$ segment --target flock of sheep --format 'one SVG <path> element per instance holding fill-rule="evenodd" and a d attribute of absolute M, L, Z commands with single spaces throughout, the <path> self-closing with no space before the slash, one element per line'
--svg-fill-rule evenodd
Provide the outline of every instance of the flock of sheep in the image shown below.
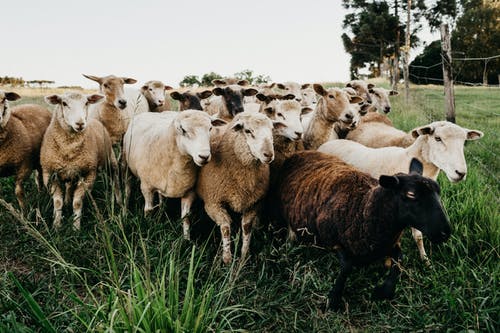
<path fill-rule="evenodd" d="M 249 251 L 252 227 L 263 220 L 286 224 L 290 237 L 308 239 L 323 247 L 335 249 L 341 265 L 341 271 L 329 296 L 329 305 L 336 310 L 340 307 L 345 282 L 354 265 L 363 265 L 384 257 L 390 272 L 384 283 L 376 288 L 375 295 L 381 298 L 393 298 L 400 273 L 400 239 L 403 229 L 411 227 L 421 258 L 428 261 L 422 239 L 422 233 L 435 243 L 443 242 L 450 236 L 451 228 L 439 196 L 438 173 L 442 169 L 451 182 L 463 181 L 468 173 L 463 151 L 464 141 L 482 138 L 483 132 L 463 128 L 450 122 L 438 121 L 414 129 L 408 133 L 396 129 L 387 115 L 391 110 L 389 96 L 398 94 L 359 80 L 350 81 L 344 88 L 327 88 L 320 84 L 299 84 L 291 82 L 253 87 L 244 80 L 228 79 L 214 80 L 212 89 L 175 90 L 159 81 L 149 81 L 138 91 L 124 89 L 124 85 L 136 83 L 136 79 L 112 76 L 101 77 L 84 75 L 99 84 L 100 93 L 87 95 L 77 92 L 46 96 L 45 101 L 53 106 L 52 112 L 41 106 L 28 104 L 9 107 L 9 102 L 21 98 L 14 92 L 0 91 L 0 177 L 15 175 L 15 193 L 21 209 L 25 210 L 23 184 L 35 169 L 37 187 L 43 182 L 53 199 L 55 228 L 61 226 L 63 204 L 72 204 L 74 229 L 80 229 L 84 194 L 92 190 L 99 168 L 110 173 L 116 200 L 125 206 L 130 195 L 130 177 L 137 177 L 145 201 L 144 214 L 154 209 L 156 197 L 181 198 L 181 214 L 184 238 L 190 239 L 190 211 L 195 198 L 200 198 L 208 215 L 220 228 L 222 239 L 222 260 L 227 264 L 232 261 L 231 244 L 232 211 L 241 215 L 242 246 L 240 254 L 242 261 Z M 171 98 L 179 101 L 180 112 L 172 111 L 167 92 Z M 126 184 L 123 198 L 119 180 Z"/>

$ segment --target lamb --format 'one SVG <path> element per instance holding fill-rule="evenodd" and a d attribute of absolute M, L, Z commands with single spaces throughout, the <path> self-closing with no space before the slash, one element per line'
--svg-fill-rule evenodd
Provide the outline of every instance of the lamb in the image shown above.
<path fill-rule="evenodd" d="M 325 89 L 321 84 L 313 84 L 314 89 L 320 96 L 315 110 L 308 125 L 305 129 L 304 136 L 304 148 L 311 150 L 316 149 L 326 141 L 330 140 L 333 132 L 334 124 L 339 121 L 343 122 L 348 125 L 356 125 L 353 120 L 355 114 L 350 104 L 357 104 L 364 100 L 358 96 L 353 96 L 338 88 L 333 88 Z"/>
<path fill-rule="evenodd" d="M 207 90 L 196 92 L 188 90 L 183 92 L 174 91 L 169 94 L 174 99 L 179 101 L 179 111 L 190 110 L 188 109 L 197 110 L 204 110 L 201 104 L 201 100 L 206 99 L 213 95 L 211 90 Z"/>
<path fill-rule="evenodd" d="M 385 115 L 374 112 L 370 112 L 364 116 L 356 128 L 348 132 L 346 138 L 360 143 L 368 147 L 377 148 L 395 146 L 404 148 L 410 146 L 415 140 L 411 133 L 407 133 L 394 127 L 391 120 Z"/>
<path fill-rule="evenodd" d="M 370 111 L 376 112 L 377 111 L 381 111 L 386 114 L 391 111 L 391 104 L 388 96 L 397 96 L 399 93 L 396 91 L 378 87 L 372 87 L 369 91 L 370 96 L 372 99 L 372 107 Z"/>
<path fill-rule="evenodd" d="M 173 198 L 181 198 L 181 217 L 183 221 L 184 237 L 189 240 L 189 221 L 187 217 L 195 197 L 193 190 L 197 176 L 199 167 L 209 162 L 211 158 L 211 154 L 209 132 L 212 126 L 219 126 L 227 123 L 198 110 L 188 110 L 181 112 L 143 113 L 134 117 L 124 137 L 123 154 L 131 173 L 139 178 L 141 190 L 145 200 L 144 213 L 148 214 L 153 208 L 153 193 L 158 192 L 161 196 Z M 127 181 L 127 199 L 130 188 Z"/>
<path fill-rule="evenodd" d="M 376 178 L 383 174 L 392 174 L 405 171 L 413 158 L 417 158 L 424 163 L 423 175 L 434 180 L 438 177 L 439 171 L 443 170 L 450 182 L 458 182 L 466 179 L 467 167 L 463 150 L 465 140 L 478 140 L 484 135 L 480 131 L 466 129 L 447 121 L 438 121 L 413 130 L 412 134 L 416 139 L 412 145 L 406 148 L 396 147 L 374 148 L 366 147 L 356 142 L 348 140 L 337 140 L 328 142 L 319 147 L 318 151 L 336 156 L 345 162 Z M 423 243 L 422 234 L 417 229 L 412 229 L 412 233 L 418 248 L 420 257 L 427 262 L 427 257 Z"/>
<path fill-rule="evenodd" d="M 329 295 L 329 307 L 335 310 L 340 308 L 342 295 L 345 283 L 354 265 L 365 265 L 389 255 L 395 262 L 386 280 L 374 289 L 374 296 L 381 299 L 394 298 L 396 285 L 400 275 L 401 248 L 398 241 L 404 228 L 410 226 L 420 229 L 435 244 L 441 243 L 448 239 L 451 233 L 449 221 L 439 197 L 439 185 L 434 181 L 422 176 L 422 164 L 414 159 L 410 166 L 410 174 L 383 175 L 377 180 L 334 157 L 315 151 L 298 152 L 284 162 L 283 174 L 278 187 L 280 195 L 282 213 L 292 232 L 302 239 L 312 239 L 320 246 L 335 250 L 341 266 L 341 270 Z"/>
<path fill-rule="evenodd" d="M 90 119 L 97 119 L 105 126 L 111 138 L 113 144 L 119 144 L 121 141 L 130 121 L 135 114 L 146 112 L 150 109 L 144 96 L 138 91 L 124 91 L 124 84 L 133 84 L 137 82 L 134 78 L 118 77 L 112 75 L 101 77 L 82 74 L 85 77 L 99 83 L 100 91 L 106 97 L 105 102 L 93 105 L 89 111 L 89 115 Z"/>
<path fill-rule="evenodd" d="M 147 100 L 149 107 L 149 112 L 160 112 L 164 111 L 171 110 L 170 100 L 165 96 L 166 91 L 174 89 L 169 86 L 164 84 L 160 81 L 147 81 L 141 88 L 141 92 Z"/>
<path fill-rule="evenodd" d="M 221 86 L 221 80 L 214 80 L 213 82 L 216 86 L 212 91 L 215 96 L 211 98 L 209 103 L 204 110 L 211 115 L 216 115 L 220 118 L 230 122 L 235 115 L 244 111 L 243 102 L 243 97 L 256 95 L 258 91 L 254 88 L 245 88 L 245 86 L 234 84 L 230 84 L 225 86 Z"/>
<path fill-rule="evenodd" d="M 41 148 L 41 155 L 40 160 L 43 173 L 43 182 L 53 197 L 54 211 L 54 228 L 60 228 L 62 219 L 63 197 L 62 185 L 66 184 L 66 195 L 65 202 L 69 202 L 72 193 L 74 219 L 73 226 L 76 231 L 80 229 L 84 194 L 91 191 L 96 178 L 98 169 L 110 166 L 113 173 L 113 182 L 116 201 L 121 202 L 121 196 L 117 178 L 118 170 L 117 162 L 113 152 L 111 139 L 105 127 L 97 120 L 88 118 L 89 105 L 97 103 L 105 97 L 99 94 L 85 95 L 75 92 L 58 95 L 45 96 L 46 102 L 55 106 L 52 118 L 44 136 Z"/>
<path fill-rule="evenodd" d="M 24 192 L 23 182 L 29 178 L 33 170 L 38 170 L 38 176 L 41 176 L 40 157 L 40 148 L 43 136 L 51 118 L 51 114 L 47 109 L 37 105 L 26 104 L 10 108 L 8 101 L 14 101 L 21 98 L 16 92 L 5 92 L 0 89 L 0 177 L 6 177 L 15 175 L 15 195 L 21 210 L 25 211 Z M 37 185 L 40 183 L 37 176 Z"/>
<path fill-rule="evenodd" d="M 252 226 L 256 222 L 259 203 L 268 190 L 269 176 L 269 164 L 273 161 L 274 157 L 272 133 L 273 125 L 272 121 L 263 114 L 244 112 L 236 115 L 218 140 L 213 140 L 211 146 L 213 159 L 201 168 L 196 186 L 196 193 L 204 202 L 204 208 L 211 219 L 220 227 L 223 246 L 223 262 L 228 265 L 232 259 L 230 244 L 232 219 L 229 214 L 229 210 L 242 215 L 241 226 L 243 237 L 241 253 L 241 261 L 245 258 L 249 249 Z"/>

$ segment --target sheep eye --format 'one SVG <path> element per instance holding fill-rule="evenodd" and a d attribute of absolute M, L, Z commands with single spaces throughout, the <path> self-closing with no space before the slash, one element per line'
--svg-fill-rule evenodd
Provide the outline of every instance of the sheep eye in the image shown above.
<path fill-rule="evenodd" d="M 282 118 L 285 119 L 284 115 L 282 113 L 279 113 L 276 115 Z"/>
<path fill-rule="evenodd" d="M 328 97 L 334 99 L 334 96 L 330 94 Z"/>
<path fill-rule="evenodd" d="M 151 88 L 149 88 L 149 91 L 153 91 L 153 89 Z"/>
<path fill-rule="evenodd" d="M 65 108 L 66 107 L 69 105 L 67 103 L 63 101 L 62 104 Z"/>
<path fill-rule="evenodd" d="M 413 200 L 417 198 L 416 197 L 415 192 L 411 191 L 409 191 L 406 193 L 406 197 Z"/>
<path fill-rule="evenodd" d="M 245 129 L 245 133 L 250 134 L 252 133 L 252 131 L 248 129 Z"/>
<path fill-rule="evenodd" d="M 442 140 L 439 136 L 435 136 L 435 140 L 438 142 L 441 142 Z"/>

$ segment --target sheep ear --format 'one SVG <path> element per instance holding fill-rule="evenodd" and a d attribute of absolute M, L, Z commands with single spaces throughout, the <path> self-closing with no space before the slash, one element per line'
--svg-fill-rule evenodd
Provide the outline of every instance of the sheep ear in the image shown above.
<path fill-rule="evenodd" d="M 305 115 L 313 111 L 313 109 L 309 107 L 303 107 L 301 110 L 301 116 Z"/>
<path fill-rule="evenodd" d="M 277 84 L 273 82 L 272 84 L 271 82 L 271 84 L 266 87 L 270 89 L 271 89 L 275 87 L 276 85 Z"/>
<path fill-rule="evenodd" d="M 321 84 L 314 84 L 313 87 L 315 92 L 320 95 L 323 96 L 327 95 L 327 92 Z"/>
<path fill-rule="evenodd" d="M 302 84 L 301 89 L 305 89 L 309 87 L 311 85 L 308 83 L 304 84 Z"/>
<path fill-rule="evenodd" d="M 390 90 L 392 91 L 389 91 L 389 95 L 391 96 L 395 96 L 399 95 L 399 92 L 394 90 Z"/>
<path fill-rule="evenodd" d="M 51 95 L 49 96 L 45 96 L 45 99 L 46 103 L 56 105 L 61 103 L 62 101 L 61 97 L 58 95 Z"/>
<path fill-rule="evenodd" d="M 231 127 L 234 131 L 241 131 L 243 128 L 244 127 L 242 122 L 240 121 L 238 121 L 234 123 Z"/>
<path fill-rule="evenodd" d="M 293 94 L 289 94 L 282 96 L 281 100 L 282 99 L 283 100 L 291 100 L 295 99 L 296 96 Z"/>
<path fill-rule="evenodd" d="M 6 92 L 5 94 L 5 98 L 9 101 L 13 101 L 17 100 L 21 98 L 21 96 L 14 92 Z"/>
<path fill-rule="evenodd" d="M 393 176 L 381 175 L 379 178 L 379 185 L 385 188 L 394 189 L 398 187 L 399 183 L 399 179 L 395 176 Z"/>
<path fill-rule="evenodd" d="M 224 90 L 222 88 L 218 87 L 217 87 L 213 89 L 212 92 L 214 95 L 219 96 L 220 96 L 224 94 Z"/>
<path fill-rule="evenodd" d="M 214 79 L 213 81 L 212 79 L 212 84 L 216 86 L 219 85 L 225 85 L 226 83 L 226 81 L 221 79 Z"/>
<path fill-rule="evenodd" d="M 99 84 L 102 83 L 102 78 L 100 77 L 89 75 L 83 74 L 81 74 L 85 77 L 89 79 L 99 83 Z"/>
<path fill-rule="evenodd" d="M 197 93 L 197 96 L 201 99 L 205 99 L 211 96 L 212 95 L 212 91 L 208 90 L 205 90 L 205 91 Z"/>
<path fill-rule="evenodd" d="M 253 96 L 257 94 L 259 92 L 256 89 L 252 88 L 246 88 L 248 89 L 243 89 L 242 93 L 243 93 L 244 96 Z"/>
<path fill-rule="evenodd" d="M 429 135 L 434 133 L 434 129 L 430 126 L 424 126 L 412 130 L 412 134 L 413 138 L 417 138 L 418 136 L 425 135 Z"/>
<path fill-rule="evenodd" d="M 237 83 L 238 85 L 243 86 L 248 86 L 249 84 L 250 83 L 246 80 L 239 80 Z"/>
<path fill-rule="evenodd" d="M 273 128 L 276 129 L 283 129 L 287 127 L 287 125 L 281 122 L 273 121 Z"/>
<path fill-rule="evenodd" d="M 261 101 L 264 102 L 266 102 L 268 98 L 269 97 L 261 93 L 257 93 L 259 94 L 256 94 L 256 98 Z"/>
<path fill-rule="evenodd" d="M 185 100 L 185 96 L 177 91 L 174 91 L 170 93 L 170 95 L 174 100 L 183 101 Z"/>
<path fill-rule="evenodd" d="M 137 80 L 132 78 L 122 77 L 122 80 L 123 78 L 125 84 L 133 84 L 137 82 Z"/>
<path fill-rule="evenodd" d="M 90 104 L 94 104 L 100 102 L 105 96 L 98 94 L 87 95 L 87 100 Z"/>
<path fill-rule="evenodd" d="M 275 112 L 274 108 L 270 107 L 266 107 L 265 109 L 264 107 L 264 111 L 267 117 L 272 118 L 270 119 L 274 118 L 275 114 Z"/>
<path fill-rule="evenodd" d="M 174 88 L 170 86 L 166 85 L 165 87 L 164 85 L 164 90 L 173 90 Z"/>
<path fill-rule="evenodd" d="M 227 122 L 219 118 L 211 118 L 211 124 L 214 126 L 222 126 L 227 124 Z"/>
<path fill-rule="evenodd" d="M 350 104 L 356 104 L 364 102 L 364 99 L 359 96 L 350 96 L 349 100 L 350 102 Z"/>
<path fill-rule="evenodd" d="M 276 84 L 279 89 L 286 90 L 286 89 L 285 85 L 281 83 L 278 83 Z"/>
<path fill-rule="evenodd" d="M 423 173 L 423 164 L 416 158 L 412 158 L 409 169 L 409 174 L 415 174 L 422 175 Z"/>
<path fill-rule="evenodd" d="M 467 140 L 477 140 L 483 137 L 484 136 L 483 132 L 476 130 L 467 130 Z"/>
<path fill-rule="evenodd" d="M 375 85 L 371 83 L 368 83 L 367 87 L 369 88 L 367 89 L 371 89 L 375 87 Z"/>

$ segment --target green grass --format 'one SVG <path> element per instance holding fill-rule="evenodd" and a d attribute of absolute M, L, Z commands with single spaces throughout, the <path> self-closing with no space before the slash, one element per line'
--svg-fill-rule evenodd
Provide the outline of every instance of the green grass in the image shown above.
<path fill-rule="evenodd" d="M 237 261 L 230 267 L 223 267 L 220 258 L 218 229 L 210 233 L 212 225 L 206 227 L 199 223 L 192 228 L 200 231 L 193 244 L 182 240 L 182 226 L 178 219 L 178 201 L 170 200 L 150 217 L 142 217 L 142 199 L 139 191 L 134 191 L 130 211 L 123 211 L 111 203 L 111 190 L 106 177 L 100 176 L 92 194 L 93 206 L 89 196 L 85 199 L 81 233 L 71 231 L 70 210 L 65 211 L 65 225 L 56 233 L 51 227 L 52 202 L 45 192 L 38 193 L 32 181 L 26 189 L 30 211 L 24 219 L 0 204 L 0 332 L 91 332 L 95 331 L 136 332 L 254 331 L 261 332 L 313 332 L 488 331 L 498 331 L 500 308 L 500 247 L 498 130 L 500 110 L 499 88 L 457 88 L 456 92 L 457 123 L 465 127 L 481 130 L 486 134 L 480 141 L 468 143 L 465 148 L 469 171 L 466 181 L 452 185 L 441 175 L 442 198 L 453 226 L 453 237 L 439 248 L 425 242 L 433 265 L 427 268 L 420 260 L 409 231 L 403 239 L 404 263 L 396 298 L 391 301 L 372 301 L 371 291 L 383 272 L 379 264 L 355 270 L 347 284 L 344 299 L 346 303 L 345 311 L 340 313 L 324 311 L 325 298 L 340 268 L 333 254 L 325 250 L 287 242 L 264 229 L 254 232 L 249 260 L 241 267 Z M 442 87 L 414 87 L 408 106 L 401 95 L 394 99 L 392 118 L 397 127 L 407 130 L 445 117 Z M 1 197 L 16 206 L 12 179 L 1 179 Z M 29 101 L 43 104 L 41 98 L 32 97 Z"/>

